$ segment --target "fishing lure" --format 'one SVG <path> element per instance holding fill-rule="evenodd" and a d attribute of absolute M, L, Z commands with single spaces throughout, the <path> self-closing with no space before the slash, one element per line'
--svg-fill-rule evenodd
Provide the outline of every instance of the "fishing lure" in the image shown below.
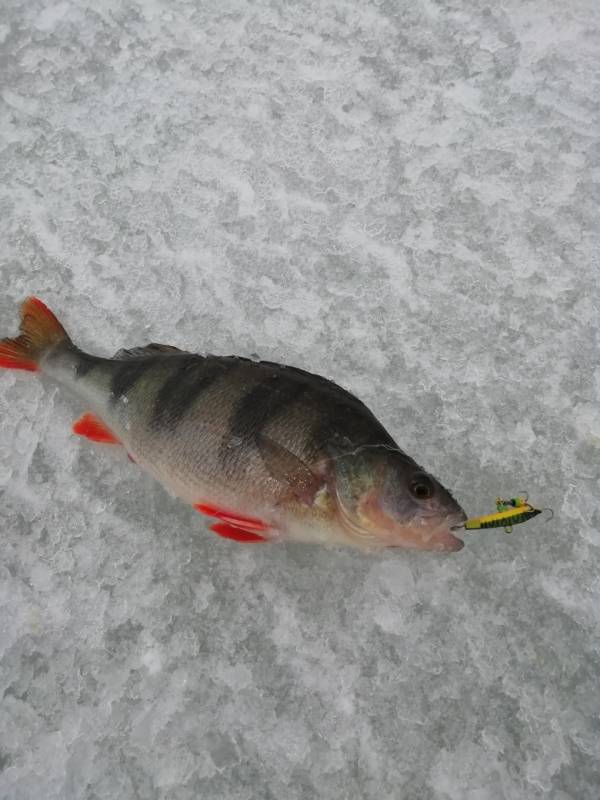
<path fill-rule="evenodd" d="M 542 509 L 538 509 L 529 504 L 527 494 L 506 500 L 501 498 L 496 498 L 496 512 L 494 513 L 473 518 L 466 521 L 462 527 L 468 530 L 486 529 L 490 528 L 503 527 L 506 533 L 511 533 L 513 525 L 525 522 L 542 513 Z"/>

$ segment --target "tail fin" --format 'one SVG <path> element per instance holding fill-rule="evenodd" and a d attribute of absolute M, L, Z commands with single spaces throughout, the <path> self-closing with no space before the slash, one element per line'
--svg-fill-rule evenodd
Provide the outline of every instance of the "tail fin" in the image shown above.
<path fill-rule="evenodd" d="M 70 341 L 62 325 L 51 311 L 47 308 L 43 302 L 34 297 L 29 297 L 22 303 L 21 310 L 20 335 L 14 338 L 7 338 L 0 341 L 0 367 L 33 371 L 37 371 L 40 357 L 50 348 L 63 341 Z"/>

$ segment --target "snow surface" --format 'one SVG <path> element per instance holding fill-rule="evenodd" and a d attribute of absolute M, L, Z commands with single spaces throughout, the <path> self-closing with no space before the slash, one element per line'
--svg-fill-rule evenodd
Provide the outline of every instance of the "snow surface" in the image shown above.
<path fill-rule="evenodd" d="M 599 506 L 600 10 L 597 0 L 502 0 L 498 3 L 424 0 L 135 2 L 4 0 L 0 14 L 0 318 L 4 334 L 14 334 L 18 302 L 35 292 L 59 313 L 79 345 L 103 354 L 151 340 L 221 353 L 258 354 L 321 372 L 360 394 L 407 449 L 452 488 L 471 515 L 490 510 L 496 495 L 524 490 L 556 514 L 514 531 L 472 534 L 459 555 L 393 553 L 372 557 L 349 551 L 236 545 L 209 534 L 201 517 L 169 496 L 116 451 L 74 439 L 69 424 L 82 409 L 56 387 L 15 372 L 0 375 L 0 484 L 2 515 L 0 558 L 0 797 L 4 800 L 198 800 L 536 800 L 596 800 L 600 795 L 600 510 Z"/>

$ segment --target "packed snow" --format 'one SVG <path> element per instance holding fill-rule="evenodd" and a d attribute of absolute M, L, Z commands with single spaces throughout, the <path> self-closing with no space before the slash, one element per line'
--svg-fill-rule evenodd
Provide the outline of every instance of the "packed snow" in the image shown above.
<path fill-rule="evenodd" d="M 70 434 L 71 423 L 84 409 L 56 386 L 25 373 L 0 373 L 0 796 L 5 800 L 469 800 L 597 800 L 600 792 L 600 380 L 599 353 L 600 8 L 595 0 L 468 2 L 450 0 L 198 1 L 6 1 L 0 11 L 0 319 L 2 335 L 15 334 L 19 301 L 34 293 L 54 309 L 80 347 L 101 355 L 154 340 L 204 352 L 262 356 L 329 376 L 362 397 L 408 452 L 443 481 L 472 516 L 494 510 L 494 498 L 528 490 L 531 501 L 554 510 L 514 530 L 471 533 L 459 554 L 388 552 L 375 555 L 298 546 L 245 546 L 214 537 L 201 516 L 167 494 L 114 447 L 93 445 Z"/>

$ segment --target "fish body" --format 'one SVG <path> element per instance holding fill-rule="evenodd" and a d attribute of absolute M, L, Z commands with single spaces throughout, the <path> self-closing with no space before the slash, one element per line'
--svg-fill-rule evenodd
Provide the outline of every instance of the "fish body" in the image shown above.
<path fill-rule="evenodd" d="M 122 444 L 135 462 L 176 495 L 217 521 L 211 528 L 218 534 L 243 541 L 286 540 L 370 548 L 397 546 L 435 550 L 459 550 L 463 544 L 449 530 L 464 521 L 465 514 L 444 487 L 399 448 L 388 432 L 360 400 L 331 381 L 294 367 L 231 356 L 204 356 L 157 343 L 119 352 L 112 358 L 93 357 L 77 348 L 54 315 L 38 300 L 30 297 L 22 306 L 21 336 L 0 342 L 0 366 L 40 372 L 72 390 L 88 411 L 75 426 L 75 431 L 96 440 Z"/>

